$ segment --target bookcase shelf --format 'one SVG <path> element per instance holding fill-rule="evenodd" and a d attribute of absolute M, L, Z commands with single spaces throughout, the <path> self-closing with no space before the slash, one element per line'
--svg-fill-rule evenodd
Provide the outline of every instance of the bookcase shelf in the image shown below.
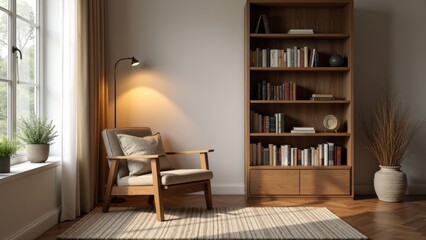
<path fill-rule="evenodd" d="M 245 13 L 245 158 L 246 194 L 248 198 L 271 197 L 301 197 L 354 198 L 354 104 L 353 97 L 354 91 L 353 46 L 353 0 L 246 0 Z M 325 131 L 324 121 L 328 115 L 334 115 L 339 119 L 340 125 L 336 131 Z M 344 64 L 337 67 L 329 64 L 329 57 L 337 54 L 344 57 Z M 294 127 L 307 127 L 316 129 L 316 133 L 289 133 Z M 312 29 L 314 34 L 288 34 L 289 30 Z M 332 97 L 322 100 L 309 100 L 320 95 L 331 93 Z M 330 157 L 325 163 L 324 150 Z"/>
<path fill-rule="evenodd" d="M 348 34 L 337 34 L 339 33 L 333 34 L 280 34 L 274 33 L 276 34 L 250 34 L 250 37 L 254 39 L 256 38 L 263 39 L 327 39 L 331 40 L 336 39 L 336 40 L 349 38 L 351 36 Z"/>
<path fill-rule="evenodd" d="M 250 103 L 253 104 L 350 104 L 350 101 L 344 100 L 250 100 Z"/>
<path fill-rule="evenodd" d="M 288 170 L 301 170 L 299 169 L 308 170 L 349 170 L 352 168 L 349 166 L 343 165 L 341 166 L 250 166 L 250 169 L 263 170 L 277 170 L 281 169 Z"/>
<path fill-rule="evenodd" d="M 350 70 L 348 67 L 250 67 L 250 70 L 255 71 L 283 71 L 302 72 L 346 72 Z"/>
<path fill-rule="evenodd" d="M 334 132 L 325 132 L 321 133 L 250 133 L 250 136 L 253 137 L 350 137 L 351 135 L 350 133 Z"/>

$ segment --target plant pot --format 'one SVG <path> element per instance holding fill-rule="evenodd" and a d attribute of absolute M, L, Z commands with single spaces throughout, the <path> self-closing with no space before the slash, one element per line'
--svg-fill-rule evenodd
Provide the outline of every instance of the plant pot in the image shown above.
<path fill-rule="evenodd" d="M 50 145 L 48 144 L 27 144 L 26 147 L 27 154 L 27 158 L 30 162 L 35 163 L 40 163 L 44 162 L 48 159 L 49 155 Z"/>
<path fill-rule="evenodd" d="M 400 166 L 380 166 L 381 169 L 375 173 L 374 178 L 374 187 L 379 200 L 387 202 L 402 202 L 406 192 L 407 186 L 407 181 L 406 174 L 400 170 Z"/>
<path fill-rule="evenodd" d="M 10 156 L 6 157 L 0 157 L 0 173 L 9 173 L 10 171 Z"/>

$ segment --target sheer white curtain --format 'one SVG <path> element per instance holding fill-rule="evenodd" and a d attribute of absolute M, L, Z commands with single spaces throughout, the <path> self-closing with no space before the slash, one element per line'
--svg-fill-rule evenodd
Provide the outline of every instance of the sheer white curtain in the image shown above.
<path fill-rule="evenodd" d="M 61 62 L 62 98 L 62 146 L 61 150 L 62 158 L 62 206 L 61 221 L 72 220 L 79 216 L 81 212 L 89 212 L 94 207 L 98 194 L 102 192 L 104 184 L 103 177 L 106 163 L 100 139 L 101 131 L 106 127 L 108 90 L 107 86 L 105 52 L 105 40 L 106 36 L 105 27 L 105 0 L 61 0 Z"/>
<path fill-rule="evenodd" d="M 61 23 L 62 27 L 61 42 L 62 102 L 62 150 L 62 206 L 61 221 L 72 220 L 80 215 L 80 200 L 79 165 L 77 155 L 77 122 L 78 115 L 77 108 L 77 94 L 78 80 L 84 78 L 83 70 L 81 67 L 82 59 L 84 59 L 84 46 L 82 39 L 84 37 L 81 25 L 80 16 L 82 15 L 80 7 L 83 0 L 61 0 Z"/>

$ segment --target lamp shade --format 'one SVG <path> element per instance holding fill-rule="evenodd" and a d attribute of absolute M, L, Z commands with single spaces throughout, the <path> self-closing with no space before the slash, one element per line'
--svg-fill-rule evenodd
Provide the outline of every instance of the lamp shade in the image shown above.
<path fill-rule="evenodd" d="M 140 64 L 140 62 L 134 57 L 131 58 L 132 62 L 131 60 L 131 66 L 136 66 Z"/>

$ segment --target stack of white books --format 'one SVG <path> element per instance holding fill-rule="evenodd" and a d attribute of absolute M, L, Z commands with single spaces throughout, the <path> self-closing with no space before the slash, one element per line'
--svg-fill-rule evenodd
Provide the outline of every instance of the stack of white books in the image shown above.
<path fill-rule="evenodd" d="M 291 130 L 291 133 L 315 133 L 315 131 L 314 127 L 293 127 L 293 130 Z"/>
<path fill-rule="evenodd" d="M 314 34 L 314 33 L 313 29 L 290 29 L 288 32 L 288 34 Z"/>

